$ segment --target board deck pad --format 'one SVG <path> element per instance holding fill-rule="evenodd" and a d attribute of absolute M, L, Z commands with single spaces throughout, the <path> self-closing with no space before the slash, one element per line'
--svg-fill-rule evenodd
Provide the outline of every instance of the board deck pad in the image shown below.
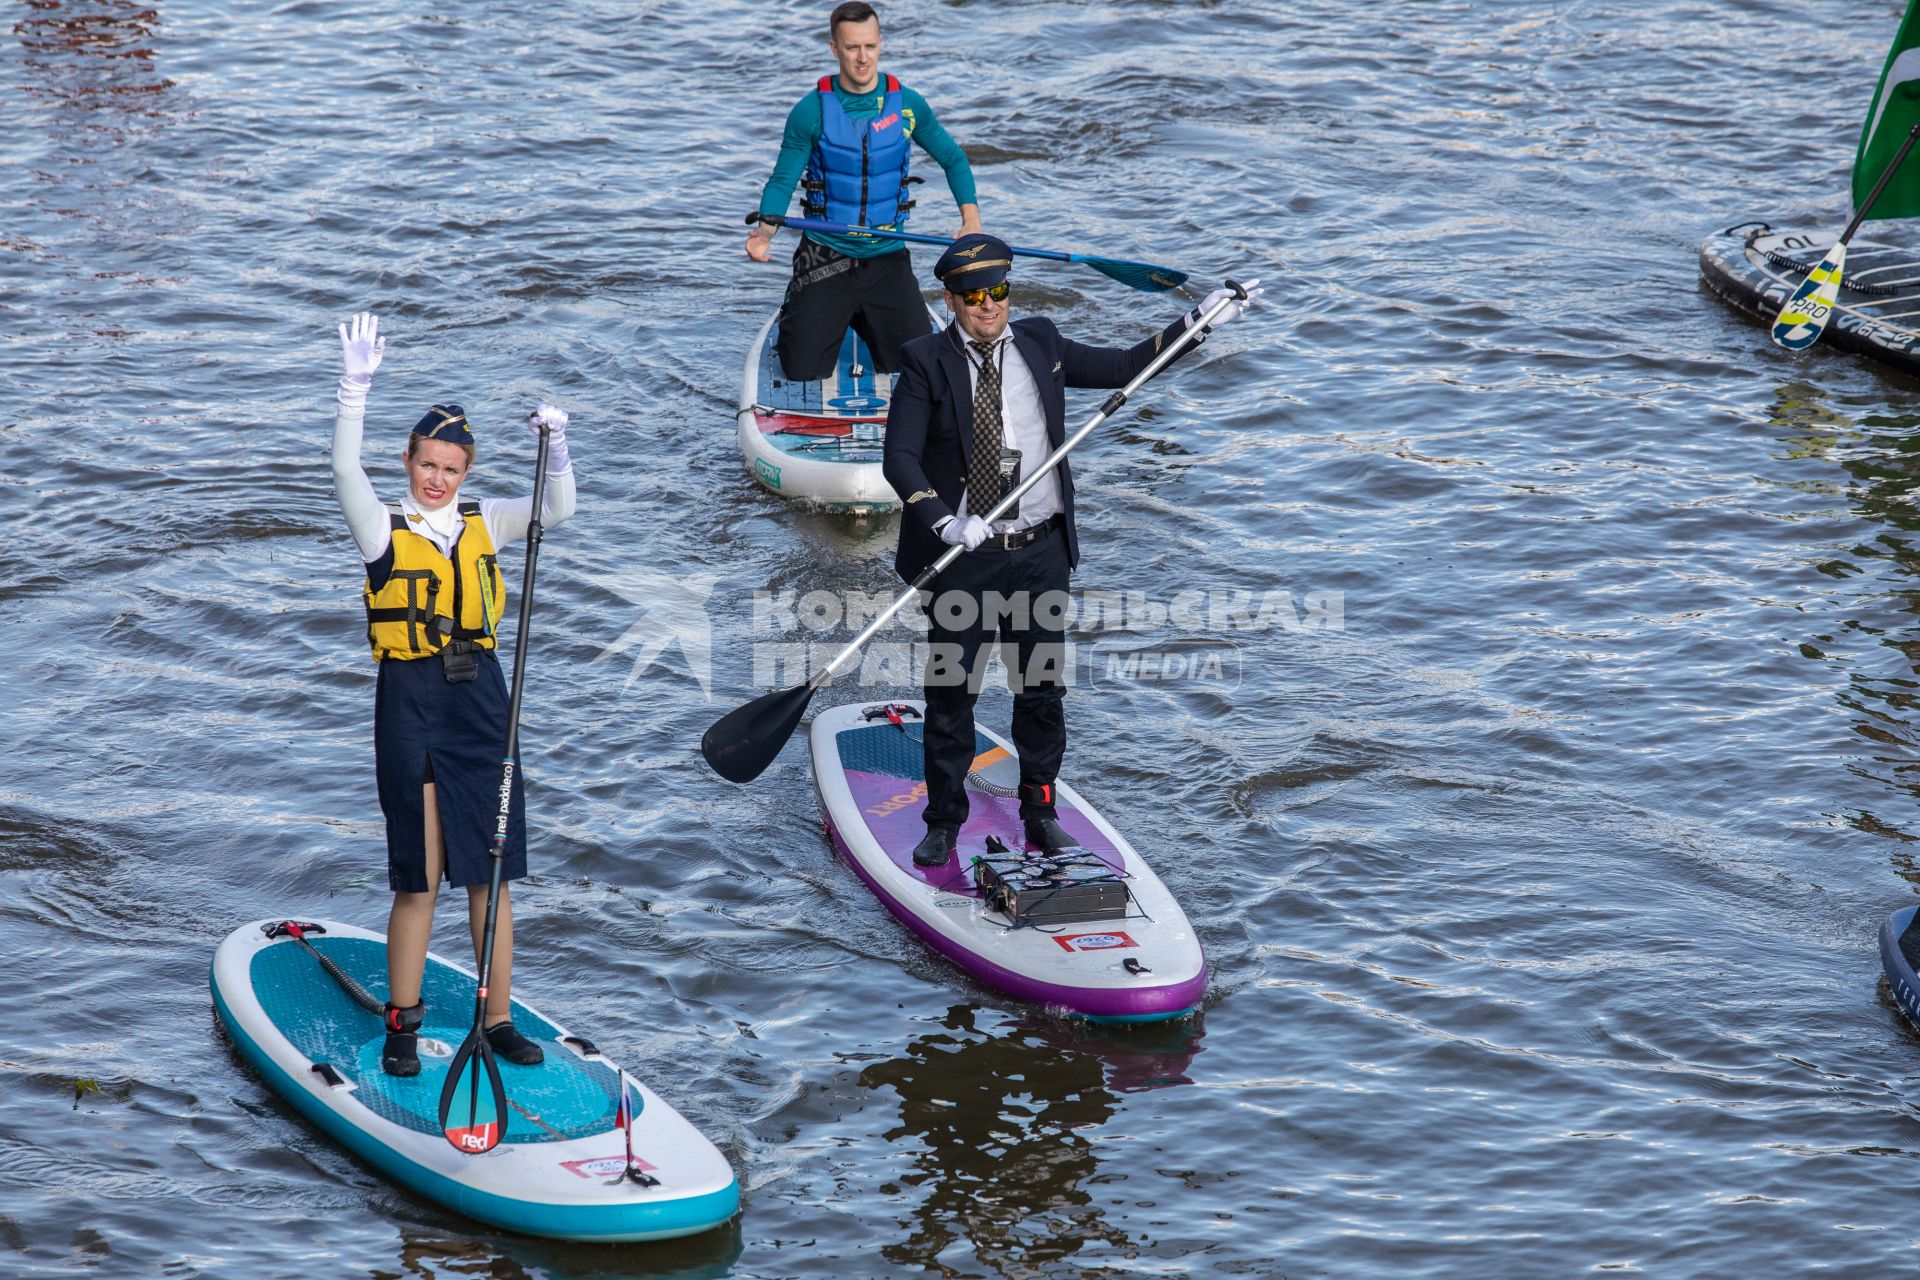
<path fill-rule="evenodd" d="M 293 945 L 263 948 L 252 960 L 252 984 L 266 1014 L 295 1047 L 316 1063 L 327 1063 L 359 1085 L 359 1100 L 377 1115 L 416 1132 L 439 1135 L 438 1105 L 448 1066 L 469 1032 L 476 995 L 474 980 L 439 962 L 427 964 L 421 989 L 429 1020 L 420 1028 L 421 1073 L 411 1078 L 388 1075 L 380 1065 L 386 1034 L 378 1018 L 361 1008 L 303 949 Z M 520 1066 L 495 1055 L 510 1099 L 504 1142 L 542 1143 L 603 1134 L 613 1129 L 619 1076 L 603 1064 L 582 1060 L 558 1042 L 558 1029 L 537 1014 L 517 1004 L 512 1017 L 516 1030 L 541 1045 L 546 1060 L 538 1066 Z M 309 937 L 310 943 L 370 991 L 385 988 L 385 945 L 371 940 L 322 936 Z M 629 1089 L 630 1106 L 641 1106 L 638 1094 Z"/>
<path fill-rule="evenodd" d="M 882 460 L 884 422 L 892 387 L 892 375 L 875 372 L 867 344 L 850 328 L 844 336 L 834 373 L 825 379 L 805 381 L 790 380 L 781 367 L 775 345 L 779 330 L 776 318 L 761 347 L 758 403 L 772 412 L 758 414 L 759 428 L 782 453 L 830 463 L 878 465 Z"/>
<path fill-rule="evenodd" d="M 1920 241 L 1905 244 L 1897 227 L 1857 236 L 1848 246 L 1847 261 L 1833 314 L 1821 343 L 1868 356 L 1911 373 L 1920 374 Z M 1835 230 L 1777 231 L 1763 222 L 1737 225 L 1707 238 L 1700 248 L 1701 275 L 1713 290 L 1744 311 L 1772 323 L 1781 308 L 1838 239 Z"/>
<path fill-rule="evenodd" d="M 836 741 L 850 788 L 871 830 L 899 869 L 929 884 L 977 898 L 981 894 L 963 870 L 972 856 L 984 849 L 987 836 L 995 834 L 1015 850 L 1024 846 L 1018 798 L 981 790 L 974 778 L 967 779 L 969 815 L 958 836 L 955 856 L 945 867 L 920 867 L 911 858 L 911 850 L 925 832 L 926 793 L 921 728 L 916 722 L 899 727 L 883 720 L 873 725 L 840 733 Z M 1112 842 L 1077 808 L 1063 803 L 1056 807 L 1060 824 L 1117 875 L 1125 877 L 1124 860 Z M 998 780 L 1010 776 L 1012 784 L 1018 783 L 1018 758 L 976 730 L 972 773 Z"/>
<path fill-rule="evenodd" d="M 805 381 L 790 380 L 781 367 L 775 346 L 779 331 L 777 318 L 769 329 L 761 350 L 760 371 L 761 403 L 772 409 L 797 416 L 834 419 L 872 418 L 876 413 L 884 415 L 892 384 L 892 376 L 875 372 L 868 346 L 852 328 L 845 333 L 834 373 L 825 379 Z"/>

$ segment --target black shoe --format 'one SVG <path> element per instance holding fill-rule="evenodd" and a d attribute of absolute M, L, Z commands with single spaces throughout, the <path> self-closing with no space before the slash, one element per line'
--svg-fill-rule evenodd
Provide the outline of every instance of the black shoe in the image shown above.
<path fill-rule="evenodd" d="M 416 1077 L 421 1069 L 417 1051 L 418 1029 L 424 1020 L 424 1001 L 407 1007 L 399 1007 L 388 1001 L 385 1006 L 384 1017 L 387 1033 L 382 1055 L 382 1068 L 387 1074 L 399 1077 Z"/>
<path fill-rule="evenodd" d="M 1079 840 L 1068 834 L 1055 817 L 1036 817 L 1025 819 L 1023 824 L 1026 843 L 1044 850 L 1049 853 L 1058 853 L 1069 850 L 1076 850 L 1082 847 Z"/>
<path fill-rule="evenodd" d="M 509 1021 L 489 1026 L 485 1033 L 493 1052 L 511 1062 L 526 1066 L 537 1065 L 544 1061 L 544 1053 L 537 1044 L 521 1035 Z"/>
<path fill-rule="evenodd" d="M 936 823 L 929 826 L 927 833 L 911 852 L 915 865 L 925 867 L 938 867 L 947 864 L 956 850 L 958 827 Z"/>

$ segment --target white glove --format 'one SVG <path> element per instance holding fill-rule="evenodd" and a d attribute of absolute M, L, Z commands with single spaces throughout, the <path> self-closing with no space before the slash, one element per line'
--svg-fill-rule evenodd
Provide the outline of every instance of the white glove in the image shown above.
<path fill-rule="evenodd" d="M 976 515 L 969 515 L 963 519 L 950 517 L 937 529 L 938 536 L 949 545 L 964 546 L 966 550 L 973 551 L 992 536 L 992 530 L 986 522 Z"/>
<path fill-rule="evenodd" d="M 571 466 L 566 434 L 569 416 L 563 409 L 541 402 L 528 415 L 526 421 L 528 427 L 538 433 L 544 425 L 547 431 L 549 442 L 549 469 L 552 474 L 557 474 L 567 471 Z"/>
<path fill-rule="evenodd" d="M 1197 307 L 1186 316 L 1186 327 L 1191 328 L 1211 309 L 1225 300 L 1232 299 L 1231 304 L 1208 324 L 1202 332 L 1211 333 L 1212 327 L 1240 318 L 1263 292 L 1257 279 L 1251 279 L 1244 284 L 1245 297 L 1237 297 L 1227 288 L 1218 288 L 1207 295 Z"/>
<path fill-rule="evenodd" d="M 350 381 L 363 388 L 369 386 L 384 356 L 386 340 L 378 335 L 378 318 L 371 313 L 360 313 L 353 316 L 350 322 L 339 324 L 339 334 L 342 345 L 344 372 L 342 381 Z"/>
<path fill-rule="evenodd" d="M 563 409 L 542 402 L 531 412 L 526 419 L 528 427 L 537 433 L 544 424 L 554 442 L 558 443 L 563 439 L 570 417 Z"/>

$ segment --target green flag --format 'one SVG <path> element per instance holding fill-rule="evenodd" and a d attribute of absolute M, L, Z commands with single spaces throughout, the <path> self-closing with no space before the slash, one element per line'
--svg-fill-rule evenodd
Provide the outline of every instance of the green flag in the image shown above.
<path fill-rule="evenodd" d="M 1920 118 L 1920 0 L 1911 0 L 1888 55 L 1861 137 L 1852 175 L 1852 201 L 1858 211 Z M 1920 164 L 1903 164 L 1868 212 L 1870 219 L 1890 219 L 1920 216 Z"/>

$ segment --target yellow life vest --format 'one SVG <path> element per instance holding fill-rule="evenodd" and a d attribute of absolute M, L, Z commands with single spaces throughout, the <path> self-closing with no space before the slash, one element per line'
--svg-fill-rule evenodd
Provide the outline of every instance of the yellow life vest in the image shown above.
<path fill-rule="evenodd" d="M 457 508 L 464 521 L 450 561 L 429 538 L 414 531 L 403 513 L 392 514 L 391 567 L 384 583 L 377 592 L 369 582 L 364 594 L 368 620 L 368 635 L 374 658 L 415 659 L 439 653 L 450 640 L 464 640 L 481 649 L 495 648 L 494 630 L 503 612 L 505 593 L 494 544 L 486 528 L 477 502 L 461 502 Z"/>

